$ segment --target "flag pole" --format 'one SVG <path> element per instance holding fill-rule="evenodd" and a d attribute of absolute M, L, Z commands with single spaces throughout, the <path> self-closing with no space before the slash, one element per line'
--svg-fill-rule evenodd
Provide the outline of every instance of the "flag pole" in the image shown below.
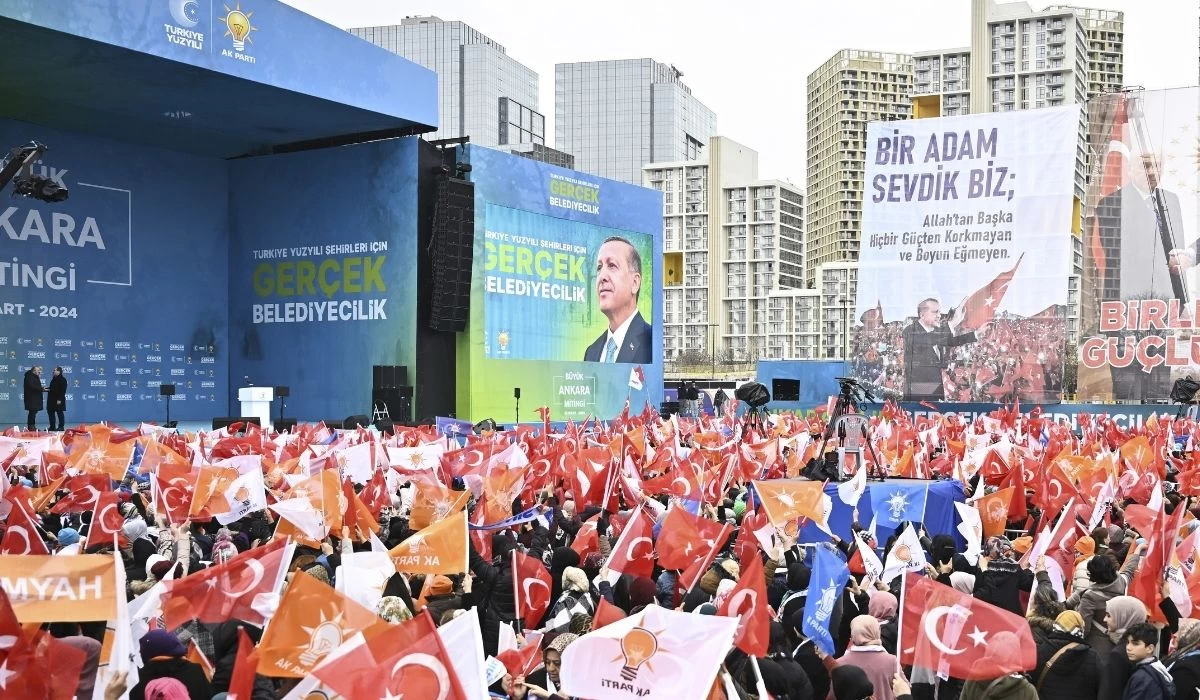
<path fill-rule="evenodd" d="M 901 577 L 901 584 L 898 609 L 897 628 L 896 655 L 897 673 L 903 673 L 901 658 L 902 658 L 904 649 L 903 644 L 904 618 L 907 583 L 908 572 L 904 571 Z"/>

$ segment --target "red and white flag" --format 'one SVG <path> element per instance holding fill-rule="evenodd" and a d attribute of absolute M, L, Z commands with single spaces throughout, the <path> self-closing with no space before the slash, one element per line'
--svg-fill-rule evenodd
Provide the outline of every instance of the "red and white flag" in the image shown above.
<path fill-rule="evenodd" d="M 653 574 L 654 562 L 653 523 L 640 505 L 630 517 L 629 521 L 622 531 L 617 541 L 613 546 L 606 566 L 610 571 L 610 576 L 615 577 L 619 574 L 625 574 L 636 577 L 649 577 Z"/>
<path fill-rule="evenodd" d="M 539 560 L 514 550 L 512 554 L 512 569 L 514 600 L 517 617 L 523 621 L 526 628 L 535 628 L 541 620 L 551 605 L 552 579 L 546 568 Z"/>
<path fill-rule="evenodd" d="M 347 700 L 363 700 L 379 698 L 394 700 L 405 697 L 426 698 L 433 700 L 468 700 L 451 659 L 427 610 L 413 619 L 393 625 L 370 636 L 359 635 L 352 641 L 350 650 L 315 669 L 312 674 Z"/>
<path fill-rule="evenodd" d="M 261 626 L 276 607 L 278 594 L 284 579 L 294 546 L 284 539 L 277 539 L 265 546 L 244 552 L 224 563 L 178 579 L 166 582 L 161 598 L 164 619 L 168 629 L 174 629 L 192 619 L 207 623 L 217 623 L 235 619 Z"/>
<path fill-rule="evenodd" d="M 0 544 L 0 554 L 25 555 L 44 555 L 49 554 L 49 550 L 38 532 L 37 526 L 33 518 L 27 510 L 19 504 L 14 503 L 7 518 L 3 540 Z"/>
<path fill-rule="evenodd" d="M 993 319 L 1021 262 L 1023 253 L 1011 269 L 1003 272 L 983 287 L 975 291 L 962 302 L 963 318 L 961 326 L 962 330 L 973 330 L 979 328 Z"/>
<path fill-rule="evenodd" d="M 1036 648 L 1028 622 L 1023 618 L 927 578 L 909 574 L 906 583 L 903 640 L 905 644 L 900 655 L 901 663 L 939 670 L 952 677 L 969 680 L 988 680 L 1035 669 L 1036 663 Z"/>

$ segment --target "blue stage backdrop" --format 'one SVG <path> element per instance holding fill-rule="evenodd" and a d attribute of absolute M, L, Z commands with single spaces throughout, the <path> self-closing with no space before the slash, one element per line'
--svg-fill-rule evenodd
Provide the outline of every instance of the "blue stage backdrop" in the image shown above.
<path fill-rule="evenodd" d="M 48 385 L 53 367 L 61 365 L 69 387 L 66 410 L 67 422 L 164 420 L 165 405 L 158 396 L 160 383 L 175 383 L 178 391 L 172 402 L 172 419 L 204 420 L 225 409 L 227 394 L 228 219 L 226 166 L 224 162 L 65 133 L 21 122 L 0 121 L 0 144 L 22 144 L 36 138 L 52 148 L 32 169 L 69 187 L 69 201 L 50 205 L 22 197 L 0 199 L 0 365 L 0 423 L 25 425 L 22 374 L 33 365 L 43 366 L 42 382 Z M 39 428 L 47 427 L 45 412 L 39 415 Z"/>
<path fill-rule="evenodd" d="M 514 389 L 521 388 L 522 420 L 537 420 L 534 408 L 548 405 L 555 420 L 613 417 L 620 413 L 627 399 L 636 413 L 648 401 L 657 407 L 662 395 L 662 195 L 654 190 L 613 181 L 472 145 L 465 156 L 472 166 L 470 176 L 475 185 L 475 234 L 469 331 L 461 337 L 458 354 L 459 376 L 456 404 L 460 416 L 478 420 L 489 417 L 505 422 L 516 417 Z M 602 361 L 610 316 L 629 320 L 614 362 Z M 601 256 L 607 260 L 605 271 L 597 270 Z"/>
<path fill-rule="evenodd" d="M 406 365 L 412 371 L 415 355 L 417 184 L 415 137 L 346 147 L 233 161 L 230 165 L 231 248 L 230 259 L 231 393 L 246 383 L 289 387 L 288 415 L 308 419 L 337 418 L 371 413 L 371 365 Z"/>

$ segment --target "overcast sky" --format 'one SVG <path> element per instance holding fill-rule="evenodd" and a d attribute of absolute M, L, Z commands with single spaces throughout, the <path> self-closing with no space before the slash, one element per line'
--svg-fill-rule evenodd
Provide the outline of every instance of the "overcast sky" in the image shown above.
<path fill-rule="evenodd" d="M 406 16 L 430 14 L 467 23 L 504 46 L 510 56 L 539 73 L 540 111 L 546 115 L 547 142 L 552 145 L 554 110 L 554 63 L 648 57 L 677 65 L 694 94 L 717 114 L 718 132 L 760 152 L 760 176 L 803 183 L 805 163 L 805 76 L 842 48 L 907 52 L 969 45 L 970 0 L 779 0 L 739 3 L 711 0 L 610 0 L 605 3 L 556 2 L 519 0 L 283 0 L 288 4 L 339 27 L 397 24 Z M 1197 0 L 1085 0 L 1069 4 L 1125 11 L 1125 83 L 1152 88 L 1196 85 L 1198 60 Z M 1030 3 L 1036 10 L 1057 3 L 1035 2 Z"/>

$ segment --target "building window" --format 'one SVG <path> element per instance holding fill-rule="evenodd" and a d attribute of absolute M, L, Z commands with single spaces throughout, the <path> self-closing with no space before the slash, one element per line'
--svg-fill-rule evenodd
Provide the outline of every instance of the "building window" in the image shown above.
<path fill-rule="evenodd" d="M 684 147 L 685 159 L 689 161 L 699 160 L 704 145 L 698 140 L 689 135 L 685 134 L 685 142 Z"/>

